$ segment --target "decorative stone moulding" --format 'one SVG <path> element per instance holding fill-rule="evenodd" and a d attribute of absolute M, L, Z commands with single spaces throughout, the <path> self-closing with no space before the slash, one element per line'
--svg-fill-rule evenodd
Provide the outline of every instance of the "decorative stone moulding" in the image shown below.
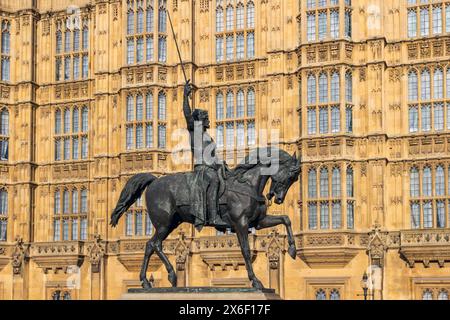
<path fill-rule="evenodd" d="M 444 267 L 446 262 L 450 262 L 450 230 L 446 229 L 439 230 L 433 229 L 435 230 L 413 230 L 401 231 L 400 236 L 400 255 L 407 263 L 409 267 L 413 268 L 417 262 L 423 263 L 424 267 L 429 267 L 431 263 L 437 263 L 439 267 Z"/>
<path fill-rule="evenodd" d="M 203 262 L 207 264 L 209 269 L 212 271 L 216 270 L 216 268 L 220 268 L 225 271 L 229 267 L 233 268 L 233 270 L 239 270 L 239 266 L 245 266 L 245 262 L 241 252 L 239 249 L 239 251 L 227 252 L 220 252 L 222 251 L 214 252 L 210 252 L 200 253 L 201 259 L 202 257 Z M 253 263 L 257 255 L 256 251 L 251 251 L 251 260 Z"/>
<path fill-rule="evenodd" d="M 325 233 L 323 234 L 304 234 L 300 236 L 297 247 L 297 254 L 309 267 L 314 269 L 327 268 L 344 268 L 357 254 L 365 249 L 361 244 L 365 241 L 361 238 L 357 243 L 356 239 L 360 235 L 349 233 Z"/>
<path fill-rule="evenodd" d="M 237 239 L 235 235 L 225 235 L 218 237 L 207 237 L 196 240 L 196 251 L 198 251 L 204 263 L 208 265 L 208 268 L 212 271 L 216 270 L 216 267 L 226 271 L 228 267 L 238 270 L 240 266 L 245 266 L 245 262 Z M 257 253 L 256 250 L 256 237 L 249 237 L 249 242 L 251 254 L 251 261 L 253 262 L 256 258 Z"/>
<path fill-rule="evenodd" d="M 128 271 L 132 272 L 136 272 L 140 271 L 145 251 L 145 247 L 148 239 L 130 239 L 128 240 L 119 240 L 119 249 L 118 260 Z M 153 271 L 157 270 L 163 263 L 155 253 L 151 258 L 149 264 L 149 270 Z"/>
<path fill-rule="evenodd" d="M 46 273 L 51 269 L 54 273 L 61 269 L 64 273 L 71 267 L 75 266 L 79 267 L 83 264 L 85 255 L 85 243 L 83 242 L 71 241 L 73 242 L 50 242 L 46 243 L 42 242 L 32 244 L 30 250 L 30 258 Z"/>

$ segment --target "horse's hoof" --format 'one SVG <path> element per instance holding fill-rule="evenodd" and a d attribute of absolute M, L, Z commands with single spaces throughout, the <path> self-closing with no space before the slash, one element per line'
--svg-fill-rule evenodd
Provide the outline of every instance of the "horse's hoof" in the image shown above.
<path fill-rule="evenodd" d="M 177 287 L 177 275 L 175 274 L 169 274 L 168 279 L 172 286 L 173 287 Z"/>
<path fill-rule="evenodd" d="M 295 245 L 291 245 L 290 247 L 289 245 L 288 252 L 288 253 L 292 258 L 293 259 L 295 260 L 297 255 L 297 251 Z"/>
<path fill-rule="evenodd" d="M 256 279 L 252 281 L 252 284 L 253 288 L 257 289 L 258 290 L 263 290 L 264 288 L 263 284 L 258 280 Z"/>
<path fill-rule="evenodd" d="M 147 290 L 152 288 L 152 286 L 148 280 L 146 278 L 145 280 L 141 280 L 141 284 L 143 288 Z"/>

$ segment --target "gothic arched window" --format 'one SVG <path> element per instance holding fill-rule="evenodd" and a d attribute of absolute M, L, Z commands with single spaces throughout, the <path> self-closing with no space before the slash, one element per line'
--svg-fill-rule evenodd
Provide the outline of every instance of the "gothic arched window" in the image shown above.
<path fill-rule="evenodd" d="M 60 134 L 61 132 L 61 110 L 57 109 L 55 112 L 55 132 L 56 134 Z"/>
<path fill-rule="evenodd" d="M 229 118 L 233 118 L 234 116 L 234 95 L 230 90 L 227 94 L 226 103 L 226 117 Z"/>
<path fill-rule="evenodd" d="M 317 173 L 316 169 L 310 169 L 308 173 L 308 194 L 309 198 L 317 198 Z"/>
<path fill-rule="evenodd" d="M 438 300 L 449 300 L 448 296 L 448 292 L 445 290 L 441 290 L 438 295 Z"/>
<path fill-rule="evenodd" d="M 326 294 L 324 290 L 323 289 L 319 289 L 316 293 L 316 300 L 326 300 L 327 298 L 326 299 Z"/>
<path fill-rule="evenodd" d="M 419 172 L 416 167 L 414 167 L 411 169 L 410 176 L 410 193 L 411 197 L 418 197 L 420 194 Z"/>
<path fill-rule="evenodd" d="M 130 10 L 127 14 L 127 34 L 130 35 L 134 33 L 134 11 Z"/>
<path fill-rule="evenodd" d="M 243 29 L 244 27 L 244 7 L 242 3 L 240 3 L 237 5 L 236 12 L 236 28 L 239 29 Z"/>
<path fill-rule="evenodd" d="M 222 7 L 218 7 L 216 10 L 216 32 L 223 32 L 224 28 L 224 23 L 223 18 L 224 20 L 224 15 Z"/>
<path fill-rule="evenodd" d="M 418 99 L 418 78 L 417 73 L 415 70 L 411 70 L 408 75 L 408 98 L 410 102 L 417 101 Z"/>
<path fill-rule="evenodd" d="M 243 90 L 239 90 L 237 94 L 237 102 L 236 115 L 239 119 L 240 118 L 244 117 L 244 103 L 245 105 L 244 98 L 244 94 Z"/>
<path fill-rule="evenodd" d="M 433 87 L 434 89 L 433 99 L 442 99 L 443 97 L 443 86 L 444 88 L 443 74 L 442 69 L 438 68 L 434 71 Z"/>
<path fill-rule="evenodd" d="M 352 102 L 353 100 L 353 86 L 352 73 L 349 69 L 349 71 L 347 71 L 345 76 L 346 82 L 346 101 L 348 102 Z"/>
<path fill-rule="evenodd" d="M 166 96 L 164 92 L 160 92 L 158 96 L 158 120 L 166 120 Z"/>
<path fill-rule="evenodd" d="M 423 292 L 422 299 L 423 300 L 433 300 L 433 294 L 431 290 L 427 289 Z"/>
<path fill-rule="evenodd" d="M 146 98 L 146 120 L 152 120 L 153 118 L 153 94 L 151 93 L 147 93 Z"/>
<path fill-rule="evenodd" d="M 335 197 L 340 197 L 341 195 L 341 188 L 340 169 L 338 168 L 333 168 L 332 175 L 332 196 Z"/>
<path fill-rule="evenodd" d="M 132 121 L 134 120 L 133 99 L 134 101 L 133 96 L 129 95 L 128 97 L 127 95 L 126 108 L 126 117 L 127 121 Z"/>
<path fill-rule="evenodd" d="M 330 293 L 330 300 L 340 300 L 340 294 L 339 290 L 335 289 L 333 289 Z"/>
<path fill-rule="evenodd" d="M 255 115 L 255 93 L 252 87 L 247 91 L 247 116 L 250 117 L 254 117 Z"/>
<path fill-rule="evenodd" d="M 440 165 L 436 168 L 435 186 L 435 190 L 436 196 L 444 196 L 445 194 L 445 174 L 444 167 Z"/>
<path fill-rule="evenodd" d="M 431 84 L 430 73 L 428 69 L 426 69 L 422 71 L 421 76 L 421 99 L 424 100 L 430 100 L 431 98 Z"/>
<path fill-rule="evenodd" d="M 310 104 L 314 104 L 316 101 L 316 77 L 312 74 L 308 76 L 307 83 L 307 103 Z"/>
<path fill-rule="evenodd" d="M 254 5 L 252 1 L 249 1 L 247 5 L 247 27 L 250 28 L 254 28 L 255 24 L 255 18 Z"/>
<path fill-rule="evenodd" d="M 331 95 L 331 101 L 334 102 L 338 102 L 340 98 L 340 86 L 339 73 L 337 72 L 333 72 L 331 76 L 331 89 L 330 87 Z"/>
<path fill-rule="evenodd" d="M 226 12 L 226 27 L 227 31 L 233 30 L 234 26 L 234 10 L 232 6 L 231 5 L 227 7 Z"/>
<path fill-rule="evenodd" d="M 329 195 L 328 175 L 328 169 L 324 168 L 322 168 L 320 172 L 320 196 L 323 198 L 327 198 Z"/>
<path fill-rule="evenodd" d="M 79 132 L 79 110 L 76 106 L 73 110 L 72 115 L 72 132 L 75 133 Z"/>
<path fill-rule="evenodd" d="M 64 112 L 64 127 L 63 129 L 64 133 L 69 133 L 70 131 L 70 124 L 71 114 L 70 109 L 65 109 Z"/>
<path fill-rule="evenodd" d="M 136 121 L 142 121 L 143 119 L 143 96 L 140 94 L 138 94 L 136 98 Z"/>
<path fill-rule="evenodd" d="M 423 187 L 422 185 L 423 196 L 430 197 L 428 196 L 432 196 L 432 172 L 431 167 L 428 166 L 424 168 L 423 173 Z"/>
<path fill-rule="evenodd" d="M 216 96 L 216 119 L 218 120 L 222 120 L 224 116 L 224 106 L 223 95 L 220 91 Z"/>
<path fill-rule="evenodd" d="M 0 242 L 2 241 L 6 241 L 7 239 L 7 232 L 8 212 L 8 194 L 6 190 L 4 189 L 0 189 Z"/>
<path fill-rule="evenodd" d="M 326 74 L 325 73 L 321 73 L 319 76 L 319 101 L 320 103 L 324 103 L 328 102 L 328 79 Z"/>
<path fill-rule="evenodd" d="M 346 182 L 347 190 L 347 196 L 353 198 L 354 196 L 354 182 L 353 169 L 352 167 L 348 167 L 347 170 Z"/>

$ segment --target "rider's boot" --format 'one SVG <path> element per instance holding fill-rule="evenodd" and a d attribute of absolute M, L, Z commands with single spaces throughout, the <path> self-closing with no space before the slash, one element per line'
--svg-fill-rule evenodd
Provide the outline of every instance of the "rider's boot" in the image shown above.
<path fill-rule="evenodd" d="M 218 212 L 217 197 L 217 193 L 215 192 L 210 192 L 213 194 L 208 194 L 208 206 L 209 220 L 209 224 L 213 225 L 214 226 L 228 226 L 228 222 L 227 224 L 220 216 Z"/>

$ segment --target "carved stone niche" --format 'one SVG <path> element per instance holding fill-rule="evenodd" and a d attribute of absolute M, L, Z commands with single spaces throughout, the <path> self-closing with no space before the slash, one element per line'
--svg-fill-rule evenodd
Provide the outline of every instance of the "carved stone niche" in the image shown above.
<path fill-rule="evenodd" d="M 400 255 L 407 263 L 409 267 L 413 268 L 416 262 L 421 262 L 427 269 L 430 265 L 430 263 L 436 263 L 440 268 L 444 267 L 446 262 L 450 262 L 450 232 L 447 228 L 440 230 L 409 230 L 400 232 Z"/>
<path fill-rule="evenodd" d="M 311 234 L 303 235 L 301 240 L 302 246 L 297 248 L 297 254 L 311 269 L 332 268 L 344 268 L 362 249 L 356 246 L 354 242 L 350 239 L 354 239 L 354 235 L 346 233 L 336 234 L 338 233 L 328 233 L 326 234 Z"/>
<path fill-rule="evenodd" d="M 146 243 L 147 243 L 148 239 L 132 239 L 128 240 L 119 240 L 119 252 L 118 259 L 121 264 L 130 272 L 136 272 L 140 271 L 142 264 L 144 256 Z M 162 262 L 156 254 L 153 254 L 149 262 L 149 271 L 155 271 L 161 267 Z"/>
<path fill-rule="evenodd" d="M 46 273 L 51 270 L 56 273 L 58 269 L 66 273 L 69 268 L 75 266 L 79 267 L 83 264 L 85 255 L 85 247 L 83 242 L 71 241 L 73 242 L 55 243 L 57 242 L 39 243 L 35 243 L 31 245 L 30 252 L 30 258 Z"/>

